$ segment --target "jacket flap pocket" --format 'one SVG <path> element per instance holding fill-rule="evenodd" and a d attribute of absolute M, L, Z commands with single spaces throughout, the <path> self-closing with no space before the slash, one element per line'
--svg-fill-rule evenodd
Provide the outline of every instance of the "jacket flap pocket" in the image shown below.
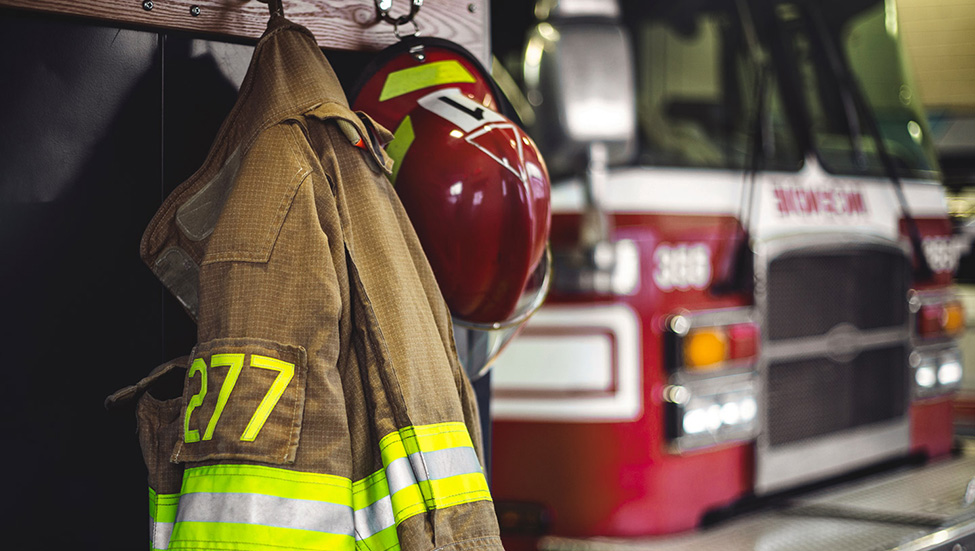
<path fill-rule="evenodd" d="M 307 144 L 299 128 L 289 124 L 281 124 L 265 130 L 241 159 L 230 190 L 224 194 L 211 192 L 212 197 L 225 197 L 210 238 L 202 264 L 225 261 L 267 262 L 300 184 L 313 171 L 306 159 Z M 205 218 L 200 213 L 197 218 Z"/>
<path fill-rule="evenodd" d="M 173 460 L 178 462 L 218 459 L 250 460 L 276 464 L 294 462 L 303 417 L 307 371 L 306 353 L 303 348 L 255 338 L 218 339 L 198 345 L 184 385 L 182 418 L 183 424 L 182 436 L 173 454 Z"/>

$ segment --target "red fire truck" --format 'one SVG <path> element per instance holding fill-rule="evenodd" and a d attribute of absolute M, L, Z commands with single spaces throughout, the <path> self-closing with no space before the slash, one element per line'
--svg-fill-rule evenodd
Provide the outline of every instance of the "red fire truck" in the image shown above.
<path fill-rule="evenodd" d="M 963 313 L 950 284 L 958 260 L 927 122 L 902 55 L 894 0 L 685 0 L 679 1 L 541 0 L 519 54 L 500 52 L 523 92 L 522 115 L 543 152 L 552 175 L 554 285 L 548 301 L 498 359 L 493 372 L 493 493 L 511 545 L 518 536 L 638 538 L 689 531 L 721 512 L 906 459 L 947 457 L 954 447 L 950 395 L 961 384 L 962 362 L 956 339 L 964 329 Z M 877 498 L 884 522 L 925 511 L 933 499 L 949 503 L 933 526 L 955 526 L 956 532 L 935 542 L 962 541 L 956 519 L 969 510 L 965 485 L 975 470 L 971 462 L 955 468 L 948 495 L 922 498 L 915 487 L 933 487 L 928 478 L 894 488 L 904 498 Z M 876 522 L 880 513 L 848 508 L 828 494 L 805 503 L 805 511 L 834 511 L 826 517 Z M 601 548 L 591 540 L 549 538 L 540 545 L 550 548 Z M 873 528 L 904 541 L 897 523 Z M 930 465 L 909 475 L 930 477 Z"/>

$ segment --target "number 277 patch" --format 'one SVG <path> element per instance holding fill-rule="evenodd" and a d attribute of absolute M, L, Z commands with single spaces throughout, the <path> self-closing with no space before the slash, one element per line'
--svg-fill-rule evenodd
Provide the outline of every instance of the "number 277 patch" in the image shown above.
<path fill-rule="evenodd" d="M 197 357 L 193 362 L 187 375 L 187 391 L 196 390 L 187 400 L 183 422 L 185 444 L 213 440 L 215 432 L 223 435 L 221 439 L 230 438 L 232 434 L 244 443 L 255 441 L 295 377 L 295 364 L 272 357 L 253 353 L 217 353 L 209 356 L 209 361 L 204 357 Z"/>
<path fill-rule="evenodd" d="M 242 353 L 212 354 L 209 368 L 203 358 L 195 358 L 188 374 L 190 379 L 199 374 L 201 381 L 200 391 L 191 396 L 187 404 L 184 420 L 184 441 L 188 443 L 211 439 L 236 385 L 244 366 L 246 355 Z M 295 364 L 260 355 L 250 354 L 250 367 L 276 371 L 277 375 L 251 417 L 240 437 L 240 441 L 254 441 L 294 376 Z M 208 372 L 221 368 L 226 368 L 214 408 L 201 438 L 199 429 L 190 429 L 191 416 L 206 400 L 208 392 Z"/>

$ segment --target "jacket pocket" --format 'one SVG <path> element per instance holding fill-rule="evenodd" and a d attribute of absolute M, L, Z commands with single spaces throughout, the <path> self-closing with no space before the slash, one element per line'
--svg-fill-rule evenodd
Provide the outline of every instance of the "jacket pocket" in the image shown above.
<path fill-rule="evenodd" d="M 150 549 L 166 549 L 175 524 L 183 474 L 183 467 L 170 461 L 173 450 L 179 440 L 182 399 L 158 400 L 147 392 L 139 400 L 136 410 L 139 437 L 144 459 L 148 469 L 150 517 Z"/>
<path fill-rule="evenodd" d="M 182 401 L 179 397 L 171 399 L 160 399 L 152 395 L 153 391 L 163 390 L 170 385 L 169 379 L 178 376 L 180 371 L 185 372 L 190 358 L 185 356 L 160 365 L 136 384 L 122 389 L 107 398 L 105 405 L 110 408 L 138 399 L 136 410 L 139 443 L 148 472 L 150 515 L 150 549 L 166 549 L 175 524 L 176 514 L 183 475 L 183 467 L 171 462 L 171 455 L 180 438 Z"/>
<path fill-rule="evenodd" d="M 256 338 L 224 338 L 202 343 L 195 348 L 187 375 L 182 400 L 182 428 L 171 459 L 178 462 L 230 459 L 257 461 L 272 464 L 293 463 L 298 445 L 304 408 L 307 373 L 307 357 L 304 348 Z"/>
<path fill-rule="evenodd" d="M 186 212 L 195 212 L 209 209 L 219 213 L 219 217 L 209 216 L 215 223 L 211 231 L 202 264 L 227 261 L 264 263 L 269 261 L 272 251 L 298 189 L 313 169 L 305 158 L 302 146 L 303 136 L 299 127 L 291 124 L 280 124 L 262 132 L 255 143 L 239 161 L 232 178 L 222 184 L 226 189 L 208 192 L 218 199 L 201 200 L 204 206 L 195 206 Z M 180 213 L 198 199 L 194 197 L 180 208 Z"/>

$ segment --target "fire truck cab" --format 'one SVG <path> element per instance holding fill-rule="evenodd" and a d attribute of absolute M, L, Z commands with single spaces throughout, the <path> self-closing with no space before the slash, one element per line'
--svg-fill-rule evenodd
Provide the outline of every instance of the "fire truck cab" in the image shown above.
<path fill-rule="evenodd" d="M 493 489 L 502 525 L 512 534 L 552 534 L 569 537 L 643 537 L 691 530 L 716 510 L 908 458 L 944 458 L 953 447 L 951 396 L 963 377 L 957 340 L 965 319 L 950 280 L 958 261 L 927 121 L 902 55 L 894 0 L 685 0 L 679 1 L 541 0 L 519 56 L 504 53 L 524 96 L 521 115 L 543 151 L 552 177 L 554 284 L 549 299 L 496 361 L 493 374 Z"/>

